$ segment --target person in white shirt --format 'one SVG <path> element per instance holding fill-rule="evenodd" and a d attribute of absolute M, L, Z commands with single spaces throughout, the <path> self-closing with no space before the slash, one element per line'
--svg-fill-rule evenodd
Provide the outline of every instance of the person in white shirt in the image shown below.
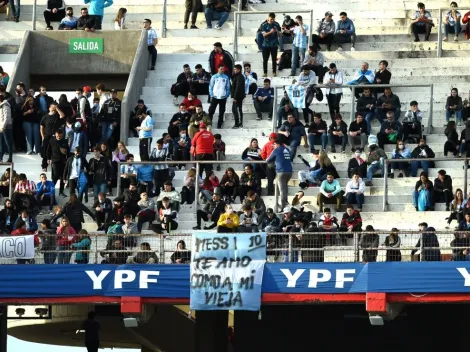
<path fill-rule="evenodd" d="M 120 8 L 114 21 L 114 24 L 115 30 L 122 30 L 127 29 L 126 21 L 127 9 L 125 8 Z"/>
<path fill-rule="evenodd" d="M 156 32 L 151 26 L 152 21 L 149 19 L 144 19 L 143 23 L 143 27 L 148 33 L 147 32 L 148 40 L 148 50 L 151 56 L 151 66 L 150 70 L 155 70 L 155 68 L 157 57 L 157 51 L 156 46 L 158 43 L 158 36 Z"/>
<path fill-rule="evenodd" d="M 431 30 L 434 25 L 432 18 L 431 13 L 425 9 L 425 5 L 420 2 L 417 4 L 418 10 L 414 14 L 411 20 L 411 25 L 412 31 L 415 37 L 414 42 L 419 42 L 420 40 L 418 34 L 423 32 L 425 35 L 425 41 L 429 41 L 429 37 L 431 32 Z"/>
<path fill-rule="evenodd" d="M 347 183 L 346 188 L 346 194 L 347 204 L 357 204 L 358 208 L 358 211 L 362 211 L 362 206 L 364 203 L 364 199 L 365 185 L 364 181 L 360 177 L 359 172 L 354 172 L 351 180 Z"/>
<path fill-rule="evenodd" d="M 326 93 L 331 119 L 333 120 L 335 114 L 340 114 L 340 102 L 343 94 L 341 86 L 344 82 L 344 77 L 343 72 L 338 70 L 335 63 L 330 63 L 329 67 L 330 69 L 329 73 L 326 76 L 327 80 L 326 80 L 325 84 L 332 87 L 326 89 Z"/>

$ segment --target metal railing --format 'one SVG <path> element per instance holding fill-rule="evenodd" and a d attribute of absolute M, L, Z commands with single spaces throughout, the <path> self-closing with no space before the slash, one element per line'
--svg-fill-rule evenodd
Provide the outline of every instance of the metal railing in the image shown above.
<path fill-rule="evenodd" d="M 394 233 L 397 237 L 391 242 L 386 240 L 392 230 L 376 229 L 372 231 L 364 231 L 344 232 L 344 230 L 324 231 L 320 225 L 317 232 L 285 232 L 267 233 L 267 262 L 322 262 L 339 263 L 389 261 L 426 261 L 457 260 L 461 261 L 470 259 L 470 232 L 458 231 L 420 231 L 400 230 Z M 120 234 L 110 235 L 99 233 L 88 233 L 91 243 L 85 249 L 53 245 L 48 247 L 45 240 L 49 237 L 55 241 L 57 235 L 38 235 L 41 239 L 41 243 L 36 249 L 34 264 L 52 264 L 57 263 L 66 264 L 73 263 L 82 258 L 82 264 L 151 264 L 189 263 L 191 255 L 192 241 L 192 234 L 188 232 L 174 232 L 164 235 L 149 234 L 140 234 L 124 235 Z M 0 264 L 16 264 L 17 260 L 2 258 Z M 177 261 L 172 255 L 177 252 L 184 253 L 182 261 Z M 119 249 L 113 245 L 118 239 L 124 247 Z M 183 240 L 186 248 L 178 249 L 178 244 Z M 141 249 L 142 243 L 147 243 L 151 249 Z M 82 240 L 76 236 L 70 243 L 77 243 Z M 131 236 L 133 242 L 129 243 Z"/>
<path fill-rule="evenodd" d="M 350 85 L 346 84 L 342 85 L 331 84 L 333 85 L 323 84 L 319 84 L 314 87 L 319 88 L 332 89 L 336 88 L 347 89 L 351 89 L 351 103 L 350 101 L 351 106 L 349 123 L 356 119 L 355 118 L 356 111 L 355 107 L 356 101 L 355 93 L 357 88 L 368 88 L 372 90 L 376 88 L 384 88 L 388 87 L 393 88 L 429 88 L 430 100 L 429 104 L 430 104 L 428 115 L 427 130 L 428 133 L 431 133 L 432 128 L 433 114 L 433 84 L 413 84 L 409 85 L 401 84 L 380 84 L 358 85 Z M 284 90 L 287 85 L 283 86 L 274 86 L 274 100 L 275 98 L 273 121 L 273 131 L 276 132 L 277 112 L 277 101 L 279 96 L 277 90 L 282 89 Z M 327 99 L 325 95 L 324 100 Z"/>
<path fill-rule="evenodd" d="M 242 16 L 250 16 L 263 14 L 267 15 L 273 11 L 262 11 L 250 12 L 240 11 L 241 4 L 239 7 L 239 11 L 234 12 L 234 24 L 233 45 L 234 49 L 233 50 L 233 54 L 235 61 L 238 59 L 238 38 L 243 35 L 242 27 L 241 22 Z M 310 21 L 308 42 L 310 46 L 312 40 L 313 26 L 314 28 L 313 21 L 314 19 L 313 10 L 301 10 L 299 11 L 289 11 L 281 12 L 283 16 L 290 13 L 295 13 L 295 15 L 301 14 L 305 14 L 305 13 L 310 15 Z"/>
<path fill-rule="evenodd" d="M 465 197 L 467 194 L 468 168 L 468 162 L 470 158 L 442 157 L 438 158 L 425 158 L 403 159 L 384 159 L 384 179 L 383 210 L 385 213 L 388 209 L 388 168 L 389 164 L 398 163 L 410 163 L 414 161 L 424 161 L 428 162 L 445 161 L 450 161 L 463 162 L 464 175 L 463 188 L 464 188 L 463 193 Z"/>
<path fill-rule="evenodd" d="M 36 12 L 37 0 L 35 0 L 33 1 L 32 14 L 32 30 L 36 30 Z"/>
<path fill-rule="evenodd" d="M 440 8 L 439 11 L 439 18 L 437 26 L 438 26 L 438 34 L 437 53 L 437 57 L 440 58 L 442 57 L 442 42 L 443 36 L 442 38 L 443 25 L 446 25 L 443 21 L 443 13 L 444 11 L 448 11 L 451 9 L 447 8 Z M 455 10 L 458 10 L 461 14 L 463 19 L 464 12 L 463 14 L 462 10 L 466 8 L 459 8 Z M 467 23 L 467 26 L 470 25 L 470 23 Z M 466 11 L 470 9 L 468 7 Z"/>
<path fill-rule="evenodd" d="M 166 38 L 167 24 L 167 0 L 164 0 L 163 5 L 162 14 L 161 33 L 162 38 Z"/>
<path fill-rule="evenodd" d="M 7 166 L 10 168 L 9 179 L 9 199 L 12 199 L 13 191 L 14 190 L 13 183 L 14 165 L 14 164 L 12 161 L 11 163 L 5 162 L 0 162 L 0 166 Z"/>
<path fill-rule="evenodd" d="M 121 120 L 120 125 L 125 127 L 121 128 L 120 133 L 120 140 L 127 140 L 129 129 L 129 118 L 130 114 L 141 94 L 145 80 L 148 74 L 148 68 L 149 60 L 147 36 L 148 34 L 146 30 L 142 30 L 139 44 L 137 48 L 136 52 L 124 93 L 121 111 Z"/>
<path fill-rule="evenodd" d="M 195 200 L 194 215 L 196 216 L 198 208 L 199 202 L 199 186 L 198 177 L 200 170 L 200 164 L 213 164 L 217 165 L 224 164 L 238 165 L 245 164 L 266 164 L 266 161 L 262 161 L 228 160 L 203 160 L 199 161 L 193 160 L 181 160 L 179 161 L 141 161 L 133 162 L 132 165 L 157 165 L 159 164 L 168 165 L 195 164 L 196 173 L 195 192 Z M 127 165 L 127 162 L 118 162 L 117 187 L 117 191 L 119 195 L 121 187 L 121 165 Z M 276 199 L 275 207 L 277 207 L 278 200 L 279 196 L 279 192 L 278 187 L 275 187 L 275 201 Z"/>

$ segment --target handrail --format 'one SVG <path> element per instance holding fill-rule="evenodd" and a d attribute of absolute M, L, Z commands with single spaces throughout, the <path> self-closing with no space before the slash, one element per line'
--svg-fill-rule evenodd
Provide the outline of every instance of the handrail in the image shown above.
<path fill-rule="evenodd" d="M 242 15 L 253 15 L 268 14 L 274 11 L 260 11 L 252 12 L 236 11 L 234 14 L 235 27 L 234 30 L 233 55 L 236 62 L 238 58 L 238 37 L 243 35 L 241 23 Z M 280 12 L 284 15 L 287 13 L 293 13 L 298 14 L 305 13 L 310 14 L 310 24 L 308 42 L 310 46 L 312 40 L 313 26 L 313 21 L 314 17 L 313 14 L 313 10 L 301 10 L 299 11 L 288 11 Z"/>
<path fill-rule="evenodd" d="M 120 124 L 122 127 L 120 131 L 120 140 L 127 141 L 129 129 L 127 126 L 129 125 L 129 115 L 136 102 L 140 97 L 141 91 L 148 73 L 148 53 L 147 36 L 148 34 L 146 30 L 142 30 L 139 44 L 137 48 L 125 90 L 121 108 L 121 120 Z"/>
<path fill-rule="evenodd" d="M 448 8 L 443 8 L 435 9 L 439 11 L 438 30 L 438 36 L 437 57 L 440 58 L 442 57 L 442 30 L 443 20 L 442 16 L 444 11 L 448 11 L 451 10 L 447 7 Z M 458 8 L 457 11 L 465 9 L 465 7 L 463 8 Z M 461 13 L 463 18 L 463 16 L 464 14 Z M 469 23 L 466 24 L 469 25 Z M 469 9 L 470 9 L 470 8 L 466 8 Z"/>
<path fill-rule="evenodd" d="M 436 158 L 421 158 L 399 159 L 384 159 L 384 183 L 383 206 L 383 211 L 386 212 L 388 204 L 388 165 L 394 163 L 402 162 L 425 161 L 429 162 L 442 161 L 459 161 L 464 162 L 464 195 L 467 195 L 468 168 L 468 162 L 470 158 L 442 157 Z"/>
<path fill-rule="evenodd" d="M 166 34 L 167 28 L 166 24 L 167 20 L 167 0 L 164 0 L 163 4 L 162 15 L 161 32 L 162 38 L 166 38 Z"/>
<path fill-rule="evenodd" d="M 35 0 L 33 1 L 32 16 L 32 30 L 36 30 L 36 10 L 37 0 Z"/>
<path fill-rule="evenodd" d="M 253 161 L 238 160 L 234 161 L 220 160 L 202 160 L 198 161 L 194 160 L 182 160 L 178 161 L 134 161 L 131 165 L 155 165 L 162 164 L 169 165 L 192 164 L 196 164 L 196 171 L 195 194 L 195 203 L 194 212 L 196 216 L 198 208 L 199 182 L 196 180 L 199 176 L 200 164 L 262 164 L 267 164 L 267 162 L 263 160 Z M 117 195 L 119 195 L 121 186 L 121 165 L 125 165 L 130 164 L 127 162 L 118 161 L 117 186 Z M 277 187 L 275 187 L 275 212 L 277 209 L 277 205 L 279 196 Z"/>

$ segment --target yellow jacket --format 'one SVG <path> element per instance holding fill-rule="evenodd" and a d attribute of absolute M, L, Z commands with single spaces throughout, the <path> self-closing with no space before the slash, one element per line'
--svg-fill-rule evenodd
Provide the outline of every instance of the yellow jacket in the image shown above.
<path fill-rule="evenodd" d="M 239 226 L 239 219 L 238 215 L 234 212 L 230 214 L 230 215 L 226 213 L 221 214 L 217 223 L 218 226 L 223 226 L 229 228 L 235 228 Z M 229 223 L 226 223 L 227 218 L 232 220 L 232 223 L 228 224 Z"/>

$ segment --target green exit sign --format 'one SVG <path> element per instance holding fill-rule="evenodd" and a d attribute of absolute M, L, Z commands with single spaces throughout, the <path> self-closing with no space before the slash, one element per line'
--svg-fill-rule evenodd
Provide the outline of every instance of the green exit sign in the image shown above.
<path fill-rule="evenodd" d="M 69 53 L 74 54 L 103 54 L 103 38 L 71 38 L 69 44 Z"/>

